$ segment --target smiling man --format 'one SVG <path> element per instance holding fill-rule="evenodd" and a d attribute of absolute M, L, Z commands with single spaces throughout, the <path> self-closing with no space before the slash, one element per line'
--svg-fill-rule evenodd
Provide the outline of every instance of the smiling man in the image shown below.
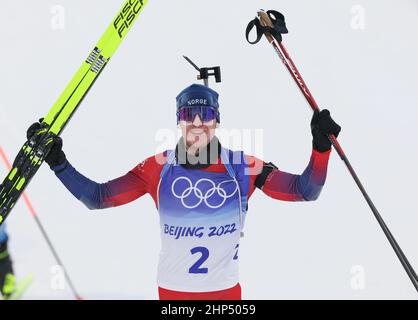
<path fill-rule="evenodd" d="M 241 289 L 238 276 L 239 246 L 250 198 L 256 188 L 272 198 L 287 201 L 311 201 L 317 199 L 325 182 L 331 148 L 327 134 L 338 135 L 341 129 L 332 119 L 327 109 L 314 114 L 311 123 L 313 139 L 313 148 L 309 163 L 301 175 L 292 174 L 281 171 L 276 166 L 239 151 L 232 151 L 223 147 L 214 133 L 220 122 L 218 95 L 215 91 L 203 85 L 193 84 L 182 91 L 177 97 L 177 122 L 183 134 L 175 149 L 149 157 L 123 176 L 102 184 L 92 181 L 81 174 L 70 164 L 62 150 L 62 140 L 58 137 L 46 161 L 68 190 L 90 209 L 101 209 L 124 205 L 148 193 L 153 198 L 160 217 L 162 247 L 158 270 L 159 299 L 241 299 Z M 39 129 L 39 124 L 33 124 L 28 131 L 28 138 Z"/>

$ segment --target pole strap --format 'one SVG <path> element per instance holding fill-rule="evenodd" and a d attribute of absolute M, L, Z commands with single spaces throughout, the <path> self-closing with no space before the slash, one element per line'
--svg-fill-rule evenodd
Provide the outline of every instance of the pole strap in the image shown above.
<path fill-rule="evenodd" d="M 280 43 L 282 40 L 282 34 L 289 33 L 285 23 L 285 19 L 283 15 L 279 12 L 274 10 L 268 10 L 266 13 L 268 14 L 273 24 L 273 27 L 266 26 L 262 26 L 260 21 L 258 17 L 251 21 L 249 23 L 246 29 L 246 37 L 247 41 L 251 44 L 255 44 L 259 42 L 264 34 L 268 33 L 269 34 Z M 257 36 L 254 41 L 250 41 L 249 36 L 250 33 L 255 26 L 256 30 Z"/>

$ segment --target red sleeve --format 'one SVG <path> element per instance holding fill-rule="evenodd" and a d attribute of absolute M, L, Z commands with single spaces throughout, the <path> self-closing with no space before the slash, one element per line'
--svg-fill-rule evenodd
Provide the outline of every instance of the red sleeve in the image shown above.
<path fill-rule="evenodd" d="M 321 153 L 313 149 L 309 163 L 304 172 L 300 175 L 288 173 L 277 169 L 273 170 L 268 176 L 262 189 L 265 194 L 275 199 L 287 201 L 312 201 L 317 199 L 321 191 L 326 179 L 328 162 L 331 150 Z"/>
<path fill-rule="evenodd" d="M 250 180 L 249 183 L 249 188 L 247 196 L 249 200 L 256 188 L 255 186 L 255 182 L 256 180 L 258 175 L 262 172 L 264 164 L 264 161 L 257 158 L 257 157 L 249 155 L 245 155 L 246 165 L 247 163 L 246 171 L 245 175 L 249 175 Z"/>
<path fill-rule="evenodd" d="M 167 158 L 165 153 L 161 153 L 150 157 L 146 159 L 130 171 L 132 173 L 137 177 L 140 182 L 137 188 L 141 188 L 141 192 L 145 193 L 149 193 L 153 199 L 158 210 L 157 190 L 160 177 L 160 173 L 165 163 Z"/>

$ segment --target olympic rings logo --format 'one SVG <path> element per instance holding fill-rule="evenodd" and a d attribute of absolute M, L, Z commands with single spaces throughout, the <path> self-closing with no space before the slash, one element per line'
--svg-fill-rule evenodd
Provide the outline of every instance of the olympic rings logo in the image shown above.
<path fill-rule="evenodd" d="M 206 206 L 212 209 L 216 209 L 222 207 L 228 198 L 232 197 L 238 190 L 238 185 L 236 184 L 235 188 L 231 194 L 227 194 L 227 192 L 222 187 L 223 184 L 230 182 L 235 180 L 227 180 L 220 183 L 216 186 L 212 180 L 205 178 L 198 180 L 194 186 L 190 179 L 186 177 L 178 177 L 173 181 L 171 189 L 172 193 L 176 198 L 180 199 L 184 207 L 188 209 L 193 209 L 199 206 L 203 201 L 206 205 Z M 181 180 L 185 180 L 189 186 L 180 194 L 176 193 L 175 188 L 176 184 Z M 191 205 L 185 204 L 185 199 L 190 197 L 189 196 L 193 193 L 198 200 L 195 204 Z M 216 193 L 222 200 L 220 204 L 215 205 L 210 203 L 209 201 Z M 208 182 L 213 187 L 209 188 L 203 195 L 203 190 L 199 189 L 199 185 L 204 182 Z"/>

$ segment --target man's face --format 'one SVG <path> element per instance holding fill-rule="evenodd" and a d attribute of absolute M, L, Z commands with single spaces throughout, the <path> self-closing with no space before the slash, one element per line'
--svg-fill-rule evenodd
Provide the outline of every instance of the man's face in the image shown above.
<path fill-rule="evenodd" d="M 192 122 L 184 121 L 183 120 L 179 122 L 179 126 L 182 132 L 182 135 L 186 145 L 189 148 L 195 149 L 199 149 L 206 146 L 211 140 L 215 134 L 215 130 L 218 126 L 216 119 L 211 120 L 207 122 L 203 122 L 198 114 L 197 114 Z"/>

